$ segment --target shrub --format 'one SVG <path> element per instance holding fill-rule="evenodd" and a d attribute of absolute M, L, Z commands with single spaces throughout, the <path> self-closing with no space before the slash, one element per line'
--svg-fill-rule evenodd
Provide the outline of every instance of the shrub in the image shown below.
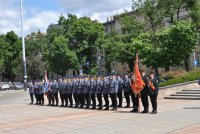
<path fill-rule="evenodd" d="M 198 80 L 200 76 L 200 68 L 196 69 L 195 69 L 181 76 L 177 77 L 176 77 L 165 82 L 160 84 L 160 87 L 172 85 L 180 83 L 188 82 L 191 81 Z"/>

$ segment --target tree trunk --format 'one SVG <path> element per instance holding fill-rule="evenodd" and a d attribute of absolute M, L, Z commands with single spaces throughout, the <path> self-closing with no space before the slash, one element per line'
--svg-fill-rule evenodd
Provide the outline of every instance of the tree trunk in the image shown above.
<path fill-rule="evenodd" d="M 185 69 L 188 73 L 190 69 L 189 66 L 189 58 L 187 56 L 184 61 L 185 67 Z"/>
<path fill-rule="evenodd" d="M 165 66 L 165 71 L 168 72 L 170 68 L 168 65 L 166 68 Z"/>
<path fill-rule="evenodd" d="M 133 73 L 134 71 L 134 58 L 131 58 L 133 59 L 129 61 L 128 66 L 129 64 L 130 73 Z"/>

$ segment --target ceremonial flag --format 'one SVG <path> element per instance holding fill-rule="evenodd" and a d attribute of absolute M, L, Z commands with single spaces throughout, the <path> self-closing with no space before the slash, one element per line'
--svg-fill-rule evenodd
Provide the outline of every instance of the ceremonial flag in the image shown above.
<path fill-rule="evenodd" d="M 134 87 L 132 87 L 132 89 L 135 95 L 136 95 L 142 91 L 145 85 L 145 83 L 144 83 L 140 74 L 139 68 L 138 63 L 139 65 L 138 54 L 137 52 L 136 54 L 136 59 L 134 64 L 134 68 L 135 80 Z"/>

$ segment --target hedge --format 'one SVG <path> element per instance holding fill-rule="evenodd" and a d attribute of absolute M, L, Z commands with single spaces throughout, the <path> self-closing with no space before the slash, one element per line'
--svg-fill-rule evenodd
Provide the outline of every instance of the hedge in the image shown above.
<path fill-rule="evenodd" d="M 179 77 L 172 79 L 169 80 L 165 82 L 159 84 L 161 85 L 159 85 L 160 87 L 167 86 L 177 84 L 191 81 L 198 80 L 200 76 L 200 68 L 196 69 L 195 69 L 180 77 Z"/>

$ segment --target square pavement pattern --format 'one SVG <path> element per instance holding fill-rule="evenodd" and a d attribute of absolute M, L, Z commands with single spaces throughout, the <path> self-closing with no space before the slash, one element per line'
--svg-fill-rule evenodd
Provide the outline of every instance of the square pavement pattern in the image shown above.
<path fill-rule="evenodd" d="M 166 100 L 162 99 L 158 100 L 158 114 L 153 115 L 153 114 L 130 113 L 131 108 L 119 108 L 118 111 L 106 111 L 90 110 L 47 106 L 29 105 L 29 94 L 24 91 L 0 91 L 0 134 L 124 134 L 164 134 L 168 133 L 179 134 L 196 134 L 200 133 L 200 100 Z M 151 109 L 151 103 L 150 105 L 150 111 Z M 142 106 L 140 103 L 141 108 L 142 110 Z"/>

